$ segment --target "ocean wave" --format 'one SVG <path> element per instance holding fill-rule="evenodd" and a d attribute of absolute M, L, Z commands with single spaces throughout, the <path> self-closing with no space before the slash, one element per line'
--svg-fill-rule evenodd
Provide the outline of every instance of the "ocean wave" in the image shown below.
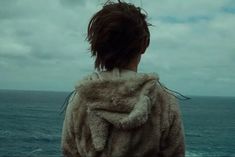
<path fill-rule="evenodd" d="M 13 135 L 12 131 L 0 129 L 0 137 L 3 138 L 8 137 L 12 135 Z"/>
<path fill-rule="evenodd" d="M 207 152 L 209 151 L 205 152 L 193 151 L 186 151 L 185 157 L 234 157 L 235 154 L 228 153 L 222 152 Z"/>
<path fill-rule="evenodd" d="M 188 136 L 193 137 L 202 137 L 202 135 L 198 133 L 187 133 L 184 135 Z"/>
<path fill-rule="evenodd" d="M 40 140 L 48 142 L 50 141 L 59 140 L 61 136 L 62 135 L 56 134 L 51 134 L 40 132 L 35 132 L 32 134 L 32 138 L 36 140 Z"/>
<path fill-rule="evenodd" d="M 200 152 L 196 152 L 186 151 L 186 155 L 184 156 L 189 157 L 204 157 L 203 153 L 204 154 L 205 153 Z"/>
<path fill-rule="evenodd" d="M 43 149 L 39 148 L 33 150 L 27 154 L 28 157 L 32 157 L 34 155 L 38 154 L 38 153 L 43 151 Z"/>
<path fill-rule="evenodd" d="M 50 142 L 56 142 L 60 140 L 61 136 L 59 133 L 55 134 L 44 132 L 37 131 L 31 132 L 15 131 L 0 129 L 0 139 L 3 140 L 12 140 L 17 138 L 17 139 L 22 141 L 31 143 L 35 141 Z"/>

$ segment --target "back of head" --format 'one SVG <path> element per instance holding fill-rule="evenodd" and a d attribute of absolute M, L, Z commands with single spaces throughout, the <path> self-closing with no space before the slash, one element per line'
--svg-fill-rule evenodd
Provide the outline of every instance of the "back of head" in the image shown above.
<path fill-rule="evenodd" d="M 103 8 L 94 15 L 91 19 L 88 26 L 88 31 L 87 38 L 89 42 L 92 55 L 96 57 L 95 64 L 95 68 L 99 70 L 102 69 L 111 70 L 116 67 L 119 68 L 124 68 L 129 65 L 132 59 L 145 52 L 146 49 L 149 45 L 150 39 L 150 35 L 149 31 L 148 26 L 149 25 L 146 20 L 147 16 L 141 12 L 141 8 L 137 7 L 129 3 L 119 1 L 117 3 L 109 1 L 104 4 Z"/>

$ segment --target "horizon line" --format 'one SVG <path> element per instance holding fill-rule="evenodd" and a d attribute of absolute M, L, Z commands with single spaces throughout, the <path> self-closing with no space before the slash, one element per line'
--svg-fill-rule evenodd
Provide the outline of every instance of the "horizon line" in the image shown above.
<path fill-rule="evenodd" d="M 58 92 L 69 93 L 73 91 L 71 90 L 72 91 L 66 90 L 53 90 L 47 89 L 49 90 L 42 89 L 44 90 L 38 89 L 1 89 L 0 87 L 0 91 L 18 91 L 33 92 Z M 235 97 L 235 94 L 234 96 L 230 95 L 225 96 L 227 95 L 201 95 L 189 94 L 185 96 L 190 97 Z"/>

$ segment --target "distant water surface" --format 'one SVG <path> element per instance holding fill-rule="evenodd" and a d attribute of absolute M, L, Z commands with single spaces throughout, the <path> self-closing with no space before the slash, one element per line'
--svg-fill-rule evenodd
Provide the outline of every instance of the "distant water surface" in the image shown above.
<path fill-rule="evenodd" d="M 60 148 L 61 128 L 62 128 L 63 116 L 59 114 L 61 105 L 62 105 L 68 93 L 64 92 L 54 92 L 32 91 L 0 90 L 0 157 L 35 157 L 42 156 L 44 157 L 61 156 Z M 186 157 L 235 157 L 235 97 L 192 97 L 192 99 L 188 101 L 180 101 L 180 105 L 183 118 L 186 137 L 187 150 Z"/>

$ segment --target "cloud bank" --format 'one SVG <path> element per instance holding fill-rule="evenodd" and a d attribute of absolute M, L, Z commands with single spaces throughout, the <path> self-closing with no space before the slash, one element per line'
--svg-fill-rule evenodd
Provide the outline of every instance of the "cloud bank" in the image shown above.
<path fill-rule="evenodd" d="M 214 1 L 214 0 L 173 1 L 167 0 L 133 0 L 128 1 L 142 7 L 148 12 L 148 21 L 155 26 L 150 27 L 151 35 L 151 44 L 142 58 L 139 68 L 139 72 L 155 72 L 159 74 L 160 80 L 170 88 L 187 95 L 206 95 L 229 96 L 235 96 L 235 47 L 234 43 L 235 39 L 235 2 L 231 0 Z M 51 90 L 71 91 L 74 85 L 80 78 L 93 71 L 93 60 L 89 52 L 89 46 L 85 39 L 87 25 L 92 15 L 102 7 L 103 0 L 58 0 L 42 1 L 20 0 L 0 0 L 0 89 L 7 89 Z"/>

